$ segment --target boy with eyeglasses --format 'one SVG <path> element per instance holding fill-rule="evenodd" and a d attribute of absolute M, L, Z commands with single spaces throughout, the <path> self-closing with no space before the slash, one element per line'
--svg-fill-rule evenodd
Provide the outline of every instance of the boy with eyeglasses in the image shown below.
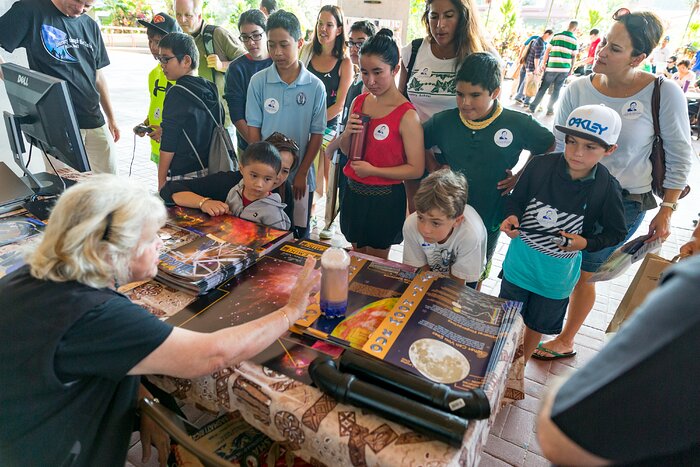
<path fill-rule="evenodd" d="M 198 64 L 199 56 L 193 37 L 183 33 L 172 33 L 167 35 L 160 41 L 159 58 L 164 75 L 168 80 L 175 81 L 176 85 L 169 90 L 164 100 L 160 154 L 158 169 L 158 190 L 162 188 L 167 180 L 187 179 L 200 177 L 207 174 L 209 148 L 215 123 L 208 112 L 221 119 L 223 113 L 220 105 L 216 86 L 212 82 L 195 75 Z M 206 105 L 206 109 L 190 92 L 199 98 Z"/>
<path fill-rule="evenodd" d="M 247 88 L 253 75 L 259 71 L 269 67 L 272 63 L 267 50 L 267 37 L 265 31 L 267 23 L 266 16 L 259 10 L 254 9 L 244 12 L 240 17 L 238 23 L 240 35 L 239 39 L 249 53 L 238 58 L 232 62 L 227 71 L 225 77 L 224 97 L 228 105 L 231 120 L 236 128 L 239 153 L 243 151 L 248 145 L 248 125 L 245 117 Z"/>
<path fill-rule="evenodd" d="M 133 130 L 138 137 L 150 136 L 151 154 L 150 158 L 157 166 L 159 159 L 161 132 L 161 126 L 163 105 L 166 93 L 174 83 L 165 77 L 159 62 L 148 75 L 148 88 L 150 100 L 148 115 L 142 124 L 136 126 Z M 139 23 L 147 28 L 147 33 L 149 49 L 155 59 L 159 59 L 159 44 L 163 37 L 172 32 L 183 32 L 175 19 L 162 12 L 153 16 L 152 21 L 138 20 Z"/>

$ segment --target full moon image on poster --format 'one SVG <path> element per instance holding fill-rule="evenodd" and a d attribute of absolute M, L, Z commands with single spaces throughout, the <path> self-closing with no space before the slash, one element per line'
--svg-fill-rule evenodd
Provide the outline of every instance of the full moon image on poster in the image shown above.
<path fill-rule="evenodd" d="M 416 341 L 409 347 L 409 357 L 414 367 L 425 377 L 435 382 L 446 384 L 451 384 L 462 380 L 468 376 L 470 370 L 470 366 L 467 358 L 454 348 L 438 340 L 429 338 L 424 338 Z"/>

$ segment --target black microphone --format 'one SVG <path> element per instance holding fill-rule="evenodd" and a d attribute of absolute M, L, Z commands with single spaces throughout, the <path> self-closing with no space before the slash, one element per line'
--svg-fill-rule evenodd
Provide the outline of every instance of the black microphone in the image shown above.
<path fill-rule="evenodd" d="M 468 422 L 462 418 L 446 413 L 365 382 L 359 380 L 355 376 L 338 371 L 335 363 L 329 356 L 318 356 L 309 367 L 309 373 L 316 386 L 342 403 L 348 403 L 363 408 L 367 408 L 392 421 L 408 426 L 416 431 L 449 444 L 455 447 L 460 447 L 462 443 Z"/>
<path fill-rule="evenodd" d="M 345 350 L 339 361 L 339 367 L 340 371 L 354 374 L 361 379 L 387 389 L 397 392 L 402 395 L 430 405 L 439 409 L 459 416 L 466 419 L 487 419 L 491 414 L 489 401 L 484 391 L 479 388 L 467 391 L 456 390 L 447 385 L 432 382 L 380 361 L 375 358 L 349 350 Z"/>

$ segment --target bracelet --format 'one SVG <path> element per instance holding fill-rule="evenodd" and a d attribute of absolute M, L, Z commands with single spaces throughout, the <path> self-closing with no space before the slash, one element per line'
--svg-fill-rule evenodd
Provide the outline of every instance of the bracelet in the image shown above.
<path fill-rule="evenodd" d="M 208 197 L 205 197 L 201 199 L 198 205 L 201 211 L 203 204 L 207 201 L 212 199 Z"/>
<path fill-rule="evenodd" d="M 287 322 L 287 329 L 291 328 L 291 322 L 288 317 L 287 312 L 282 309 L 278 310 L 281 311 L 283 315 Z"/>

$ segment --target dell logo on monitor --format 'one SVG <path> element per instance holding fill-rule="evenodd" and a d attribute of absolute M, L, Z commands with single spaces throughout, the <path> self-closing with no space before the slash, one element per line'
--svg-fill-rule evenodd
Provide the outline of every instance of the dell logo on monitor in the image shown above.
<path fill-rule="evenodd" d="M 17 82 L 25 86 L 29 86 L 29 78 L 20 74 L 18 75 L 17 76 Z"/>

